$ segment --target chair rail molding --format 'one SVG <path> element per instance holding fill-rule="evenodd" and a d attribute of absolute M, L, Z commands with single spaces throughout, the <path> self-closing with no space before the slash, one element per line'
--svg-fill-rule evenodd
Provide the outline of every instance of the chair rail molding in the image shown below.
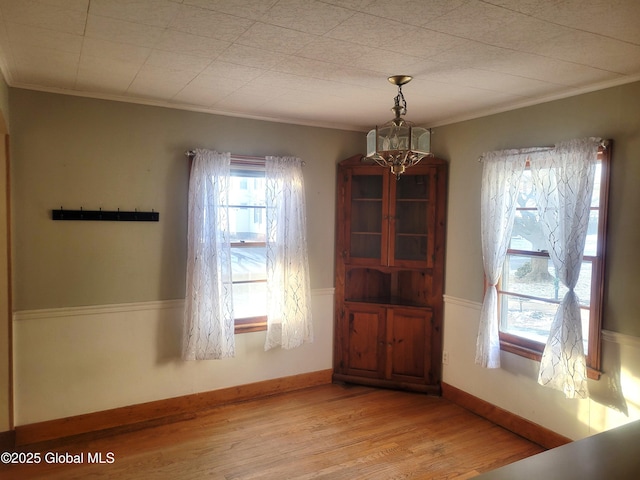
<path fill-rule="evenodd" d="M 85 316 L 151 310 L 176 309 L 179 310 L 184 308 L 184 299 L 175 299 L 171 300 L 165 300 L 116 304 L 61 307 L 14 311 L 13 316 L 13 321 L 21 321 L 74 316 Z M 311 289 L 311 297 L 330 296 L 334 295 L 334 287 L 329 288 Z"/>
<path fill-rule="evenodd" d="M 640 337 L 603 329 L 602 332 L 602 340 L 608 342 L 627 346 L 640 349 Z M 482 303 L 450 295 L 443 295 L 445 304 L 454 305 L 474 310 L 480 311 L 482 307 Z"/>

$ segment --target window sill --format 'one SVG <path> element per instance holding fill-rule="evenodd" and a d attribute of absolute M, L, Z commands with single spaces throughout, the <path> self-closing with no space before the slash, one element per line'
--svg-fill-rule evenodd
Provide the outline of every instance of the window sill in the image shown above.
<path fill-rule="evenodd" d="M 254 317 L 238 319 L 235 320 L 235 324 L 234 333 L 239 334 L 249 333 L 263 331 L 267 331 L 267 320 L 266 315 L 262 317 Z"/>
<path fill-rule="evenodd" d="M 544 346 L 535 342 L 527 341 L 528 345 L 521 345 L 502 338 L 500 340 L 500 346 L 501 350 L 539 362 L 541 361 Z M 587 365 L 587 377 L 592 380 L 600 380 L 602 372 Z"/>

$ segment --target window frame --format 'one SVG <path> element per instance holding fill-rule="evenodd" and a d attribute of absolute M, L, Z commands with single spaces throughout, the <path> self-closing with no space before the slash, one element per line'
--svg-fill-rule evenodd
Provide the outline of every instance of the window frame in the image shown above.
<path fill-rule="evenodd" d="M 238 334 L 265 331 L 267 330 L 267 315 L 250 317 L 234 318 L 234 333 Z M 239 171 L 260 171 L 266 174 L 265 163 L 265 158 L 261 157 L 254 157 L 234 156 L 232 155 L 230 164 L 231 166 L 231 175 L 233 176 L 234 170 Z M 231 248 L 243 248 L 266 247 L 266 242 L 244 242 L 231 242 Z M 242 281 L 234 282 L 232 278 L 232 286 L 237 283 L 263 283 L 267 281 Z"/>
<path fill-rule="evenodd" d="M 591 299 L 590 306 L 588 352 L 586 356 L 587 374 L 589 379 L 598 380 L 602 374 L 601 366 L 602 323 L 605 287 L 605 266 L 609 188 L 612 142 L 608 141 L 605 148 L 599 147 L 598 158 L 601 164 L 601 173 L 598 226 L 598 242 L 595 256 L 583 256 L 583 259 L 592 261 Z M 498 328 L 501 350 L 505 351 L 540 362 L 546 344 L 511 333 L 503 332 L 498 324 Z M 497 286 L 498 294 L 498 322 L 500 322 L 503 297 L 502 280 L 502 276 Z M 531 257 L 531 252 L 514 249 L 508 249 L 506 254 L 524 254 Z M 537 255 L 549 257 L 548 253 L 541 253 Z M 488 285 L 485 277 L 485 291 Z M 525 168 L 529 168 L 529 162 Z"/>

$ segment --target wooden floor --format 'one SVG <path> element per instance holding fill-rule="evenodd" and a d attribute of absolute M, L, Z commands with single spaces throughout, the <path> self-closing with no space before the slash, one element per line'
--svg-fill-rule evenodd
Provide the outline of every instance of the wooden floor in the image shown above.
<path fill-rule="evenodd" d="M 40 453 L 41 464 L 0 466 L 0 478 L 21 480 L 34 478 L 63 479 L 217 479 L 229 480 L 272 479 L 390 480 L 395 479 L 465 479 L 540 452 L 542 448 L 487 421 L 439 397 L 350 385 L 326 385 L 277 396 L 215 408 L 192 419 L 83 442 L 25 447 L 22 452 Z M 65 454 L 57 460 L 74 456 L 81 464 L 52 464 L 45 461 L 56 461 L 53 451 Z M 98 452 L 108 464 L 95 464 Z"/>

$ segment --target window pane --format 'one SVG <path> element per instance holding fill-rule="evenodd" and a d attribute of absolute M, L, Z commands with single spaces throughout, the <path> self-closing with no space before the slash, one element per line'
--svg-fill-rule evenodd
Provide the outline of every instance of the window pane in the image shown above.
<path fill-rule="evenodd" d="M 584 255 L 589 256 L 596 256 L 597 252 L 598 236 L 599 210 L 591 210 L 586 240 L 585 242 Z"/>
<path fill-rule="evenodd" d="M 602 165 L 599 161 L 596 165 L 594 180 L 594 185 L 591 204 L 591 208 L 597 208 L 600 204 L 600 193 L 602 174 Z"/>
<path fill-rule="evenodd" d="M 557 301 L 561 301 L 568 290 L 557 277 L 555 268 L 550 258 L 546 257 L 508 254 L 506 258 L 502 281 L 502 290 L 529 296 Z M 592 263 L 588 261 L 583 261 L 579 278 L 575 290 L 581 305 L 590 306 L 592 267 Z"/>
<path fill-rule="evenodd" d="M 539 222 L 535 192 L 531 172 L 529 169 L 525 169 L 520 182 L 511 241 L 510 248 L 522 250 L 537 251 L 547 250 L 546 240 Z"/>
<path fill-rule="evenodd" d="M 266 280 L 266 247 L 260 246 L 245 246 L 241 247 L 231 247 L 232 277 L 233 282 L 238 282 L 256 280 Z M 234 295 L 235 293 L 235 285 L 234 287 Z"/>
<path fill-rule="evenodd" d="M 537 210 L 517 210 L 515 214 L 511 240 L 509 248 L 513 249 L 533 251 L 540 251 L 547 250 L 546 240 L 542 230 L 538 215 Z"/>
<path fill-rule="evenodd" d="M 231 180 L 229 194 L 229 205 L 265 205 L 265 194 L 266 190 L 264 174 L 260 177 L 245 175 L 238 173 L 231 174 Z"/>
<path fill-rule="evenodd" d="M 231 247 L 234 312 L 235 318 L 243 318 L 261 316 L 266 316 L 266 247 L 248 244 L 240 247 Z M 252 282 L 250 283 L 237 283 L 239 282 Z"/>
<path fill-rule="evenodd" d="M 557 304 L 523 298 L 505 294 L 501 294 L 501 312 L 500 331 L 532 340 L 542 343 L 546 343 L 558 306 Z M 588 309 L 581 308 L 582 331 L 584 352 L 588 354 L 589 322 L 590 313 Z"/>
<path fill-rule="evenodd" d="M 558 306 L 555 304 L 506 295 L 501 295 L 502 299 L 502 308 L 501 331 L 524 337 L 533 340 L 545 343 L 549 334 L 550 328 Z"/>
<path fill-rule="evenodd" d="M 266 239 L 266 228 L 265 207 L 246 207 L 230 207 L 229 212 L 230 242 L 264 242 Z"/>
<path fill-rule="evenodd" d="M 234 284 L 233 289 L 234 314 L 236 319 L 250 317 L 267 316 L 266 305 L 266 300 L 267 288 L 266 281 L 262 283 Z"/>
<path fill-rule="evenodd" d="M 240 172 L 234 172 L 231 177 L 229 196 L 229 224 L 232 242 L 264 242 L 266 237 L 265 199 L 266 185 L 263 171 L 261 176 L 256 176 L 256 172 L 248 172 L 244 174 Z"/>
<path fill-rule="evenodd" d="M 536 252 L 547 251 L 548 247 L 542 229 L 537 212 L 532 210 L 517 210 L 515 214 L 512 235 L 510 242 L 509 248 L 513 250 L 523 250 Z M 596 256 L 599 216 L 599 210 L 591 210 L 590 215 L 586 241 L 583 255 L 588 256 Z"/>

